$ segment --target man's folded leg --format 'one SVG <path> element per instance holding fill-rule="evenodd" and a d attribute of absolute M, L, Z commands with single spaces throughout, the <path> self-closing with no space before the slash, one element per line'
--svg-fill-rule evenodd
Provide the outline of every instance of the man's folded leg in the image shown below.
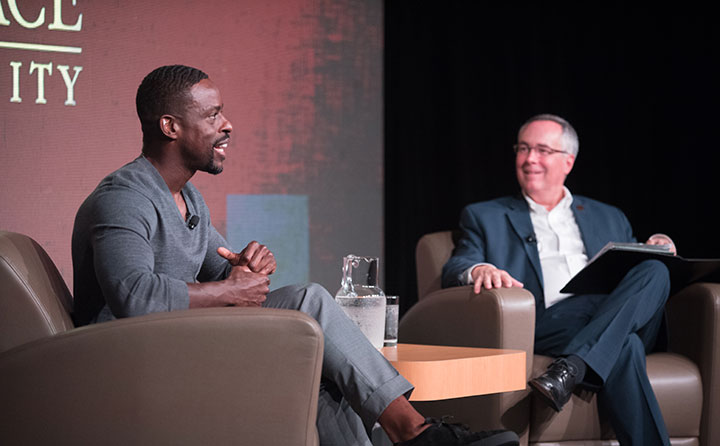
<path fill-rule="evenodd" d="M 598 401 L 609 417 L 621 444 L 669 444 L 666 428 L 645 369 L 645 356 L 655 342 L 664 314 L 664 307 L 670 287 L 668 270 L 660 261 L 645 261 L 632 268 L 610 295 L 592 295 L 571 297 L 546 311 L 556 322 L 541 320 L 540 340 L 536 339 L 536 346 L 556 354 L 566 337 L 568 345 L 545 373 L 529 383 L 543 399 L 559 411 L 577 383 L 582 382 L 599 390 Z M 577 362 L 591 370 L 589 382 L 578 371 Z"/>
<path fill-rule="evenodd" d="M 325 345 L 323 361 L 323 381 L 321 395 L 323 399 L 318 418 L 318 428 L 321 439 L 342 438 L 358 434 L 358 425 L 352 419 L 352 414 L 347 411 L 348 406 L 356 413 L 365 431 L 365 436 L 353 444 L 365 444 L 373 426 L 378 420 L 390 439 L 404 445 L 421 446 L 427 445 L 448 446 L 462 445 L 485 446 L 510 446 L 518 444 L 517 437 L 513 432 L 472 433 L 460 427 L 424 419 L 406 400 L 414 388 L 385 358 L 367 339 L 355 324 L 348 318 L 329 293 L 317 284 L 285 286 L 268 294 L 264 307 L 300 310 L 317 320 L 324 333 Z M 324 420 L 330 414 L 333 418 Z"/>
<path fill-rule="evenodd" d="M 666 266 L 657 260 L 648 260 L 637 265 L 630 270 L 613 292 L 596 300 L 599 306 L 585 328 L 579 331 L 565 350 L 565 354 L 574 354 L 582 358 L 603 381 L 609 376 L 617 361 L 624 343 L 630 334 L 643 332 L 643 336 L 649 338 L 645 341 L 650 344 L 654 343 L 663 313 L 663 309 L 668 298 L 670 289 L 669 273 Z"/>
<path fill-rule="evenodd" d="M 400 396 L 409 396 L 413 389 L 412 385 L 394 369 L 381 353 L 368 342 L 364 335 L 335 302 L 333 297 L 322 287 L 316 284 L 286 286 L 270 293 L 265 303 L 267 307 L 295 309 L 305 313 L 317 320 L 323 331 L 324 337 L 323 379 L 334 384 L 352 408 L 361 418 L 366 432 L 370 432 L 374 424 L 390 403 Z"/>
<path fill-rule="evenodd" d="M 361 419 L 333 383 L 323 380 L 321 383 L 318 404 L 318 432 L 320 445 L 349 445 L 372 446 Z"/>

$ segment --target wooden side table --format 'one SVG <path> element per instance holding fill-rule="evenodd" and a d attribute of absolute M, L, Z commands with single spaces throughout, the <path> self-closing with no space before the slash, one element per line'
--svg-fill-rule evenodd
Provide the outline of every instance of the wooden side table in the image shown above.
<path fill-rule="evenodd" d="M 414 385 L 415 389 L 410 397 L 410 401 L 421 401 L 438 400 L 511 391 L 522 390 L 526 388 L 526 351 L 518 350 L 402 344 L 393 347 L 385 347 L 380 351 L 404 377 Z"/>

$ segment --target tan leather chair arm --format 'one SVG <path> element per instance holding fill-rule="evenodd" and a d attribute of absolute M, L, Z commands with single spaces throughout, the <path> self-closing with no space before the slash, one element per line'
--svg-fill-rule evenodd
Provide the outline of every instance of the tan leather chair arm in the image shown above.
<path fill-rule="evenodd" d="M 514 349 L 527 351 L 527 374 L 531 371 L 534 342 L 535 301 L 531 293 L 521 288 L 506 288 L 486 290 L 476 295 L 470 285 L 439 290 L 431 293 L 417 303 L 403 316 L 399 326 L 399 342 L 422 344 Z"/>
<path fill-rule="evenodd" d="M 0 444 L 251 444 L 256 445 L 317 444 L 316 419 L 318 391 L 322 367 L 323 337 L 317 322 L 302 313 L 288 310 L 226 308 L 160 313 L 84 327 L 29 343 L 0 354 L 0 419 Z M 299 444 L 296 438 L 306 438 Z"/>
<path fill-rule="evenodd" d="M 669 346 L 671 351 L 684 355 L 696 363 L 702 376 L 703 392 L 703 412 L 700 431 L 701 445 L 707 446 L 720 444 L 720 425 L 716 422 L 720 415 L 720 284 L 697 283 L 687 287 L 671 297 L 668 302 L 667 307 L 669 330 Z"/>

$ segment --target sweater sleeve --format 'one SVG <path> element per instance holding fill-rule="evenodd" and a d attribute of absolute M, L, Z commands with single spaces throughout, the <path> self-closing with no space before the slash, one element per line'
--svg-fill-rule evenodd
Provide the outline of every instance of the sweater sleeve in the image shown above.
<path fill-rule="evenodd" d="M 90 212 L 92 222 L 89 226 L 96 277 L 107 304 L 115 318 L 128 317 L 155 312 L 185 309 L 189 307 L 189 298 L 187 286 L 184 281 L 161 274 L 155 273 L 155 259 L 150 240 L 158 225 L 158 218 L 155 208 L 149 199 L 129 189 L 115 190 L 111 193 L 99 193 Z"/>
<path fill-rule="evenodd" d="M 208 248 L 202 267 L 198 276 L 198 281 L 203 282 L 218 281 L 227 278 L 230 273 L 231 267 L 229 262 L 217 253 L 218 247 L 224 247 L 232 251 L 230 244 L 218 233 L 214 226 L 210 225 L 209 231 Z"/>

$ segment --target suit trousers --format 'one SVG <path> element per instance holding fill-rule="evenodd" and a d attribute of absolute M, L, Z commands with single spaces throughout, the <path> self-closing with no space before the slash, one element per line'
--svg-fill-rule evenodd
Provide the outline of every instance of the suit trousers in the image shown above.
<path fill-rule="evenodd" d="M 561 356 L 576 355 L 583 359 L 589 368 L 584 382 L 589 387 L 598 389 L 598 403 L 600 409 L 608 418 L 621 445 L 669 445 L 669 439 L 661 412 L 647 376 L 645 358 L 654 345 L 664 318 L 664 307 L 669 295 L 670 285 L 669 273 L 664 264 L 655 260 L 648 260 L 633 267 L 610 294 L 588 295 L 575 295 L 565 299 L 548 308 L 536 324 L 535 353 L 556 357 Z"/>
<path fill-rule="evenodd" d="M 329 293 L 319 284 L 285 286 L 268 294 L 264 307 L 300 310 L 317 320 L 324 333 L 324 351 L 317 423 L 320 445 L 365 445 L 370 446 L 369 434 L 380 415 L 391 402 L 404 395 L 408 398 L 414 387 L 400 375 L 377 349 L 373 347 L 356 325 L 348 318 Z"/>

